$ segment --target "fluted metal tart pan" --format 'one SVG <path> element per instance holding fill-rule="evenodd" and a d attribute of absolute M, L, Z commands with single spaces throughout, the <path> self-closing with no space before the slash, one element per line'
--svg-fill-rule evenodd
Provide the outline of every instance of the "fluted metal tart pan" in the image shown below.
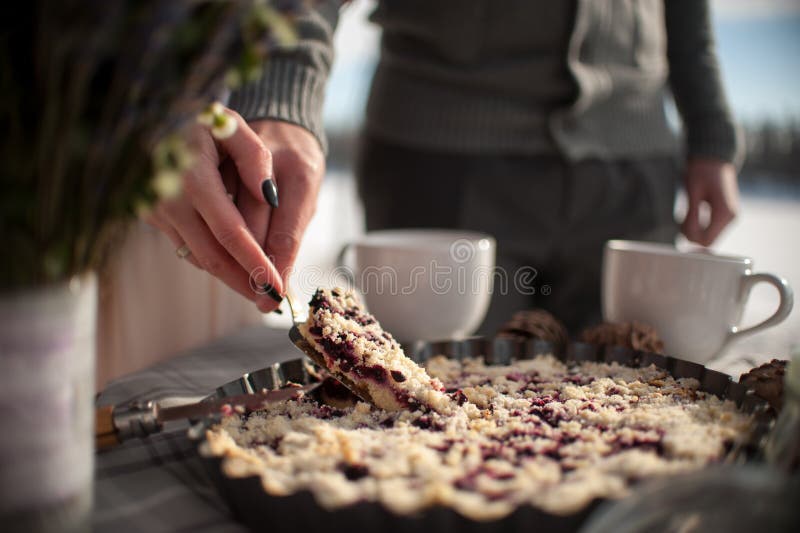
<path fill-rule="evenodd" d="M 565 516 L 551 514 L 530 506 L 522 506 L 500 520 L 481 522 L 465 518 L 450 508 L 435 506 L 415 515 L 395 515 L 377 502 L 361 502 L 338 510 L 327 510 L 320 506 L 309 491 L 303 491 L 287 496 L 273 496 L 264 491 L 259 477 L 230 478 L 222 474 L 222 458 L 203 456 L 203 462 L 212 481 L 239 521 L 252 530 L 272 533 L 306 531 L 377 531 L 391 533 L 430 531 L 499 532 L 576 532 L 603 500 L 595 500 L 577 513 Z M 767 403 L 726 374 L 675 357 L 623 348 L 576 343 L 569 344 L 563 353 L 555 353 L 551 343 L 536 340 L 524 342 L 515 339 L 474 337 L 462 340 L 416 343 L 405 351 L 420 364 L 437 354 L 457 359 L 482 356 L 487 364 L 507 364 L 513 361 L 551 353 L 562 361 L 573 362 L 593 361 L 612 362 L 635 367 L 654 365 L 664 369 L 677 378 L 696 378 L 700 383 L 700 389 L 735 402 L 738 408 L 755 416 L 755 429 L 748 443 L 732 452 L 727 460 L 735 462 L 758 461 L 760 443 L 769 429 L 774 416 Z M 219 387 L 212 398 L 283 386 L 289 382 L 306 384 L 315 378 L 308 372 L 308 359 L 295 359 L 252 372 Z M 203 421 L 193 428 L 192 434 L 199 447 L 204 440 L 204 430 L 211 421 Z"/>

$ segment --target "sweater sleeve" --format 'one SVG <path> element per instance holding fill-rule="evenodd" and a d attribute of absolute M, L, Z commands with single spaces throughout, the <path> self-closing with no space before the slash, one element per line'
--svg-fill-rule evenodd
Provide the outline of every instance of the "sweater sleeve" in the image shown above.
<path fill-rule="evenodd" d="M 337 23 L 341 0 L 324 0 L 305 7 L 295 19 L 298 42 L 294 47 L 273 50 L 267 59 L 261 77 L 233 91 L 230 96 L 228 106 L 240 113 L 247 121 L 262 119 L 276 119 L 299 125 L 310 131 L 316 137 L 325 153 L 327 153 L 327 143 L 322 122 L 322 111 L 324 100 L 325 87 L 333 59 L 333 33 Z"/>
<path fill-rule="evenodd" d="M 710 16 L 709 0 L 664 0 L 667 33 L 668 57 L 670 72 L 670 85 L 684 125 L 687 155 L 713 157 L 734 163 L 738 166 L 742 163 L 744 148 L 742 135 L 732 116 L 722 84 Z"/>

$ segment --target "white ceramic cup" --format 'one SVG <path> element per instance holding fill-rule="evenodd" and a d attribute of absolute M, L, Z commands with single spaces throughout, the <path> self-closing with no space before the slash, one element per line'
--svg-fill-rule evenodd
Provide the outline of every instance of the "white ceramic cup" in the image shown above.
<path fill-rule="evenodd" d="M 475 332 L 482 322 L 489 307 L 495 261 L 496 243 L 494 238 L 486 234 L 456 230 L 420 229 L 372 231 L 344 247 L 339 262 L 352 270 L 352 281 L 356 289 L 363 295 L 367 308 L 394 337 L 403 342 L 463 338 Z"/>
<path fill-rule="evenodd" d="M 793 293 L 786 280 L 773 274 L 752 272 L 752 259 L 746 257 L 719 255 L 704 251 L 694 252 L 681 252 L 669 245 L 633 241 L 613 240 L 606 243 L 603 262 L 602 295 L 604 321 L 613 322 L 638 321 L 654 326 L 664 342 L 667 354 L 703 364 L 715 358 L 731 342 L 742 336 L 766 329 L 783 321 L 789 314 L 793 305 Z M 777 289 L 781 301 L 772 316 L 753 326 L 742 329 L 740 323 L 751 288 L 758 282 L 767 282 Z"/>

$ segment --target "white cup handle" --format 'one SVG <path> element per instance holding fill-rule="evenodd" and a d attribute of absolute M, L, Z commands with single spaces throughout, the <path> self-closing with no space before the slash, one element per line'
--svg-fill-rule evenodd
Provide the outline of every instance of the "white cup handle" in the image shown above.
<path fill-rule="evenodd" d="M 741 289 L 743 296 L 747 296 L 754 285 L 760 282 L 766 282 L 774 286 L 778 291 L 780 297 L 780 301 L 778 307 L 774 313 L 768 318 L 759 323 L 747 328 L 742 329 L 738 326 L 732 326 L 729 339 L 734 340 L 746 335 L 757 332 L 778 324 L 785 320 L 790 313 L 793 307 L 793 290 L 784 278 L 772 274 L 764 273 L 750 273 L 743 276 Z"/>

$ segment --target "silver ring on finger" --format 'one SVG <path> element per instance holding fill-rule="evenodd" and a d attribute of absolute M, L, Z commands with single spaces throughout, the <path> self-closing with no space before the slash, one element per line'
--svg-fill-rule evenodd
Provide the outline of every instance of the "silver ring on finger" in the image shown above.
<path fill-rule="evenodd" d="M 180 247 L 176 249 L 175 253 L 179 259 L 184 259 L 187 257 L 192 253 L 188 246 L 188 245 L 185 244 Z"/>

